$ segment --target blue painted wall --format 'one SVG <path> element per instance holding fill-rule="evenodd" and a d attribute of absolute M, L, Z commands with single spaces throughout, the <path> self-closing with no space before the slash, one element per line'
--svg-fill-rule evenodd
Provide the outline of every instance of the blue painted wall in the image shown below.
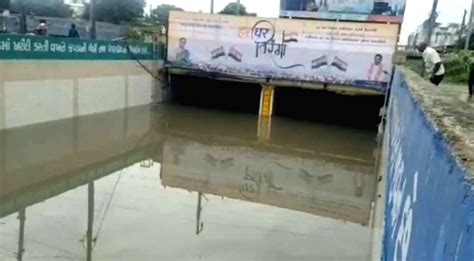
<path fill-rule="evenodd" d="M 385 260 L 443 261 L 450 260 L 474 260 L 474 240 L 473 236 L 474 210 L 473 186 L 465 180 L 466 175 L 455 160 L 442 136 L 425 117 L 408 88 L 410 83 L 398 69 L 392 87 L 392 96 L 388 112 L 386 135 L 388 140 L 386 148 L 388 159 L 386 171 L 387 177 L 385 220 L 383 255 Z"/>

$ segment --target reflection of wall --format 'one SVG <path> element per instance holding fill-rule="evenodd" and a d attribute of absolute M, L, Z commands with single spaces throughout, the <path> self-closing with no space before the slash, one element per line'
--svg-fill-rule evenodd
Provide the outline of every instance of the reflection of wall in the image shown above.
<path fill-rule="evenodd" d="M 441 47 L 452 46 L 456 45 L 459 38 L 459 34 L 461 31 L 461 24 L 451 23 L 450 24 L 444 25 L 440 24 L 436 24 L 430 41 L 430 45 L 434 47 Z M 425 23 L 418 27 L 416 31 L 410 34 L 408 41 L 408 46 L 415 46 L 423 42 L 426 42 L 427 38 L 428 28 Z M 462 33 L 463 37 L 467 32 L 466 28 Z"/>
<path fill-rule="evenodd" d="M 8 61 L 1 61 L 0 66 L 0 129 L 18 127 L 38 123 L 115 110 L 148 104 L 152 102 L 154 96 L 159 98 L 160 88 L 154 88 L 155 82 L 149 73 L 140 68 L 135 61 Z"/>
<path fill-rule="evenodd" d="M 0 206 L 4 206 L 6 200 L 16 194 L 27 195 L 40 188 L 44 187 L 42 195 L 49 193 L 48 187 L 54 187 L 55 191 L 64 191 L 72 188 L 67 182 L 59 187 L 51 186 L 60 180 L 67 179 L 78 180 L 76 172 L 86 172 L 90 174 L 89 178 L 110 173 L 107 169 L 119 169 L 151 156 L 151 152 L 144 149 L 153 142 L 153 137 L 150 132 L 151 124 L 151 115 L 149 106 L 96 115 L 41 124 L 0 132 Z M 101 165 L 104 161 L 115 163 L 104 169 Z M 35 198 L 28 198 L 30 202 Z M 0 207 L 0 214 L 4 211 Z M 86 177 L 79 180 L 87 180 Z"/>
<path fill-rule="evenodd" d="M 271 140 L 265 143 L 267 149 L 273 149 L 278 152 L 299 151 L 308 151 L 307 158 L 316 157 L 320 158 L 324 156 L 332 160 L 337 160 L 341 163 L 347 165 L 355 164 L 365 166 L 373 166 L 373 149 L 376 145 L 374 138 L 377 134 L 372 130 L 357 130 L 322 124 L 296 122 L 276 117 L 272 119 Z M 244 146 L 248 147 L 255 146 L 257 139 L 258 126 L 256 118 L 243 115 L 226 114 L 218 111 L 196 110 L 185 110 L 177 108 L 167 111 L 168 117 L 167 127 L 172 132 L 185 135 L 191 139 L 199 137 L 206 137 L 205 139 L 220 141 L 235 141 L 234 146 Z M 315 137 L 310 139 L 307 137 Z"/>
<path fill-rule="evenodd" d="M 163 151 L 163 158 L 162 181 L 164 185 L 212 194 L 272 205 L 319 215 L 367 224 L 374 190 L 375 175 L 371 175 L 371 168 L 354 166 L 348 168 L 339 164 L 318 159 L 305 158 L 261 151 L 257 148 L 236 147 L 221 145 L 206 145 L 181 139 L 168 138 L 165 143 Z"/>

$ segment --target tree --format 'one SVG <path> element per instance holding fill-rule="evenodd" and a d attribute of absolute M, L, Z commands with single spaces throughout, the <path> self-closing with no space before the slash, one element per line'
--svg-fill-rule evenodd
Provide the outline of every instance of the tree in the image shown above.
<path fill-rule="evenodd" d="M 165 25 L 169 22 L 168 21 L 170 11 L 184 11 L 183 9 L 175 6 L 173 5 L 163 4 L 156 7 L 156 8 L 151 11 L 150 20 L 155 21 Z"/>
<path fill-rule="evenodd" d="M 64 4 L 64 2 L 60 0 L 17 0 L 11 2 L 10 6 L 12 10 L 20 12 L 23 10 L 27 13 L 39 16 L 54 17 L 67 18 L 72 16 L 73 12 L 68 5 Z M 1 1 L 5 0 L 0 0 Z"/>
<path fill-rule="evenodd" d="M 9 9 L 10 5 L 10 0 L 0 0 L 0 10 Z"/>
<path fill-rule="evenodd" d="M 145 0 L 96 0 L 95 11 L 95 16 L 97 21 L 109 22 L 117 24 L 122 23 L 127 23 L 135 20 L 139 18 L 143 17 L 145 4 Z M 89 5 L 87 5 L 84 13 L 82 18 L 89 19 Z"/>
<path fill-rule="evenodd" d="M 229 3 L 223 10 L 219 12 L 220 14 L 237 15 L 244 16 L 249 15 L 246 11 L 246 7 L 243 5 L 239 3 L 235 2 L 231 3 Z"/>
<path fill-rule="evenodd" d="M 467 36 L 463 36 L 458 40 L 457 44 L 457 48 L 462 49 L 466 48 L 465 47 L 465 44 Z M 474 50 L 474 34 L 472 34 L 469 38 L 469 44 L 467 50 Z"/>

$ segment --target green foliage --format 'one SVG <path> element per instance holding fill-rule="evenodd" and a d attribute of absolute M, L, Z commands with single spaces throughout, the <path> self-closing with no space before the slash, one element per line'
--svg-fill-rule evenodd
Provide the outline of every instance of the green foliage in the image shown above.
<path fill-rule="evenodd" d="M 169 22 L 168 21 L 170 11 L 184 11 L 184 10 L 180 8 L 173 5 L 163 4 L 156 7 L 156 8 L 151 11 L 150 19 L 155 22 L 165 25 Z"/>
<path fill-rule="evenodd" d="M 470 51 L 459 51 L 461 52 L 446 54 L 443 58 L 446 71 L 446 81 L 450 83 L 457 84 L 466 84 L 469 79 L 469 73 L 471 66 L 474 61 L 474 53 Z"/>
<path fill-rule="evenodd" d="M 128 27 L 126 32 L 125 33 L 125 40 L 135 42 L 152 42 L 153 40 L 153 36 L 157 34 L 155 33 L 154 28 L 140 27 Z"/>
<path fill-rule="evenodd" d="M 232 2 L 234 3 L 229 3 L 223 10 L 218 13 L 222 14 L 235 15 L 244 16 L 248 15 L 247 11 L 245 6 L 236 2 Z"/>
<path fill-rule="evenodd" d="M 124 35 L 126 40 L 131 41 L 142 41 L 142 36 L 139 30 L 138 30 L 134 28 L 127 28 L 127 30 Z"/>
<path fill-rule="evenodd" d="M 64 5 L 63 1 L 57 0 L 16 0 L 11 2 L 11 8 L 12 10 L 20 12 L 23 8 L 28 14 L 32 14 L 36 16 L 56 17 L 63 18 L 68 18 L 72 16 L 73 12 L 68 5 Z"/>
<path fill-rule="evenodd" d="M 405 65 L 407 67 L 420 75 L 423 75 L 424 73 L 424 68 L 423 61 L 420 57 L 419 59 L 407 59 L 407 61 Z"/>
<path fill-rule="evenodd" d="M 145 0 L 96 0 L 95 11 L 95 16 L 97 21 L 100 21 L 118 24 L 123 23 L 127 23 L 135 20 L 139 18 L 143 17 L 145 4 Z M 90 5 L 87 5 L 84 14 L 82 18 L 89 19 L 90 15 Z"/>
<path fill-rule="evenodd" d="M 466 37 L 462 37 L 457 43 L 457 46 L 456 47 L 460 49 L 463 49 L 465 45 Z M 470 50 L 474 50 L 474 34 L 472 34 L 470 38 L 469 46 L 468 49 Z"/>

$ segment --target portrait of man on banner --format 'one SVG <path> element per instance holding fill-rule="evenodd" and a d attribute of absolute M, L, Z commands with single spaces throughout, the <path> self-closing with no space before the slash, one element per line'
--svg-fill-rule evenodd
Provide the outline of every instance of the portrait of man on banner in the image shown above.
<path fill-rule="evenodd" d="M 368 81 L 370 81 L 379 82 L 384 80 L 385 74 L 384 67 L 382 63 L 383 59 L 383 56 L 380 54 L 376 54 L 374 57 L 374 62 L 370 65 L 368 73 Z"/>
<path fill-rule="evenodd" d="M 179 42 L 178 51 L 176 55 L 176 62 L 181 63 L 190 63 L 190 52 L 186 49 L 187 39 L 183 37 L 179 39 Z"/>

